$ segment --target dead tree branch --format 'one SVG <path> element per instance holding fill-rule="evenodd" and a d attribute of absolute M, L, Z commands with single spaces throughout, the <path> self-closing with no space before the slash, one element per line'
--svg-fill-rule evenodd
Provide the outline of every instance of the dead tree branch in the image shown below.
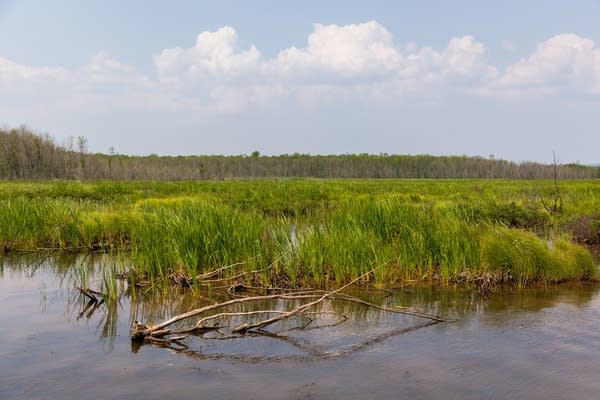
<path fill-rule="evenodd" d="M 410 315 L 431 320 L 433 323 L 446 322 L 442 317 L 399 307 L 389 307 L 379 306 L 341 292 L 385 265 L 384 264 L 370 270 L 337 289 L 330 291 L 300 291 L 235 298 L 231 300 L 215 304 L 208 305 L 173 317 L 167 320 L 152 326 L 147 326 L 136 321 L 132 325 L 130 334 L 133 341 L 143 341 L 147 339 L 151 342 L 158 343 L 155 339 L 164 340 L 173 340 L 163 338 L 168 335 L 185 335 L 193 332 L 213 330 L 217 330 L 226 326 L 219 323 L 221 319 L 230 319 L 236 317 L 246 317 L 258 315 L 268 315 L 268 318 L 255 322 L 245 322 L 233 328 L 230 332 L 237 333 L 246 333 L 252 331 L 258 331 L 279 321 L 298 316 L 309 318 L 308 315 L 327 314 L 335 314 L 347 320 L 345 315 L 326 312 L 308 312 L 309 309 L 327 300 L 338 300 L 356 303 L 383 311 Z M 261 310 L 242 312 L 222 312 L 204 317 L 198 320 L 194 326 L 186 329 L 172 329 L 168 327 L 178 322 L 210 312 L 237 305 L 275 299 L 286 300 L 304 300 L 308 301 L 288 311 L 282 310 Z M 218 321 L 211 326 L 206 326 L 207 321 Z"/>

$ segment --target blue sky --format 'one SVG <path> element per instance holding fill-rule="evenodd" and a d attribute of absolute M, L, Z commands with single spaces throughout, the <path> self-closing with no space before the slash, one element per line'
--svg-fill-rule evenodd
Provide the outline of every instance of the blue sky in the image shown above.
<path fill-rule="evenodd" d="M 315 154 L 346 153 L 453 154 L 551 162 L 553 150 L 562 162 L 600 162 L 600 1 L 452 1 L 287 2 L 279 1 L 222 1 L 218 2 L 106 1 L 101 2 L 0 0 L 0 124 L 6 126 L 25 124 L 66 144 L 69 137 L 87 136 L 90 150 L 105 152 L 112 146 L 117 152 L 133 154 L 249 154 L 256 149 L 265 154 L 302 152 Z"/>

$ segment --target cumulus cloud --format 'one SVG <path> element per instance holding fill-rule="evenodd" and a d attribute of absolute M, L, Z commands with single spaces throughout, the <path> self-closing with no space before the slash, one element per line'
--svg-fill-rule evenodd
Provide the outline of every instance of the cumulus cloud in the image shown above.
<path fill-rule="evenodd" d="M 353 100 L 359 102 L 378 98 L 384 101 L 407 98 L 425 101 L 459 91 L 474 95 L 481 92 L 490 95 L 536 90 L 540 92 L 555 91 L 565 88 L 586 93 L 600 93 L 600 51 L 592 40 L 572 34 L 557 35 L 539 44 L 532 54 L 500 71 L 488 62 L 488 49 L 471 35 L 450 38 L 446 46 L 440 49 L 397 41 L 390 31 L 376 21 L 345 25 L 329 25 L 315 24 L 304 46 L 284 48 L 271 58 L 265 58 L 254 44 L 241 49 L 237 30 L 228 26 L 198 34 L 193 46 L 188 48 L 176 47 L 163 49 L 154 56 L 155 75 L 148 76 L 101 51 L 80 69 L 68 70 L 61 67 L 31 67 L 0 57 L 0 88 L 1 92 L 52 98 L 53 104 L 68 104 L 81 109 L 87 104 L 132 108 L 181 110 L 199 112 L 233 112 L 253 106 L 263 107 L 283 100 L 306 106 Z"/>
<path fill-rule="evenodd" d="M 600 49 L 596 48 L 592 40 L 573 34 L 559 34 L 539 44 L 535 52 L 527 58 L 520 61 L 508 67 L 506 71 L 496 82 L 496 86 L 500 88 L 530 88 L 553 89 L 568 87 L 574 87 L 585 91 L 600 92 Z"/>
<path fill-rule="evenodd" d="M 322 85 L 326 83 L 347 85 L 357 81 L 362 83 L 384 79 L 417 79 L 425 81 L 459 77 L 479 79 L 494 76 L 495 69 L 487 65 L 485 47 L 471 36 L 452 38 L 446 49 L 439 52 L 429 47 L 420 48 L 414 44 L 401 48 L 387 29 L 375 21 L 341 26 L 315 24 L 304 48 L 291 47 L 281 50 L 274 58 L 265 60 L 254 45 L 245 50 L 239 49 L 237 32 L 232 27 L 224 27 L 214 32 L 204 32 L 199 35 L 194 46 L 186 49 L 178 47 L 165 49 L 154 58 L 159 80 L 164 83 L 221 84 L 233 83 L 243 85 L 249 82 L 263 84 L 270 83 Z"/>
<path fill-rule="evenodd" d="M 165 49 L 153 59 L 161 82 L 179 82 L 183 80 L 202 81 L 208 81 L 212 79 L 232 79 L 239 75 L 257 70 L 260 66 L 262 58 L 261 54 L 254 45 L 243 51 L 238 51 L 238 34 L 234 28 L 226 26 L 214 32 L 203 32 L 198 35 L 194 48 L 184 49 L 178 47 Z"/>
<path fill-rule="evenodd" d="M 307 47 L 303 49 L 292 47 L 281 51 L 271 65 L 279 73 L 289 75 L 311 72 L 321 70 L 334 72 L 346 76 L 360 75 L 371 73 L 380 74 L 392 71 L 402 62 L 402 56 L 394 44 L 392 34 L 386 29 L 375 21 L 371 21 L 360 24 L 353 24 L 344 26 L 315 24 L 313 33 L 308 37 Z"/>
<path fill-rule="evenodd" d="M 488 65 L 486 57 L 486 50 L 483 44 L 476 41 L 473 36 L 464 36 L 451 39 L 447 47 L 441 56 L 441 68 L 444 75 L 453 75 L 470 78 L 479 78 L 483 80 L 488 80 L 494 78 L 497 72 L 495 67 Z"/>

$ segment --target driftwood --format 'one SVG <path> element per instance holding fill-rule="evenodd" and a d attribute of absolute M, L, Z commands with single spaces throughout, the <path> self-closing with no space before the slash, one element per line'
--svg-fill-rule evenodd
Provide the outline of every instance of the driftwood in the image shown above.
<path fill-rule="evenodd" d="M 264 319 L 254 322 L 244 322 L 230 329 L 233 334 L 249 334 L 264 333 L 264 328 L 277 322 L 295 317 L 307 318 L 312 320 L 312 316 L 320 314 L 334 314 L 345 320 L 346 316 L 340 314 L 323 312 L 309 312 L 311 308 L 327 300 L 333 300 L 356 303 L 367 307 L 374 308 L 387 312 L 411 315 L 429 320 L 428 325 L 447 321 L 442 317 L 400 307 L 387 307 L 379 306 L 341 292 L 359 281 L 364 279 L 384 265 L 380 265 L 339 288 L 331 291 L 287 291 L 283 290 L 279 293 L 235 298 L 220 303 L 208 305 L 173 317 L 157 324 L 149 326 L 136 321 L 132 324 L 130 335 L 132 341 L 140 343 L 146 342 L 155 344 L 166 345 L 183 340 L 190 334 L 222 329 L 228 326 L 221 324 L 222 319 L 229 320 L 234 317 L 246 317 L 264 315 Z M 245 304 L 277 299 L 301 301 L 301 304 L 289 310 L 262 310 L 243 312 L 218 311 L 225 308 L 241 304 Z M 173 324 L 209 313 L 210 312 L 217 312 L 216 314 L 206 315 L 199 319 L 192 327 L 181 329 L 170 328 Z M 229 293 L 233 294 L 239 289 L 244 289 L 248 287 L 242 285 L 237 288 L 230 287 Z M 267 293 L 277 290 L 274 288 L 268 288 Z M 215 277 L 209 273 L 204 277 Z"/>

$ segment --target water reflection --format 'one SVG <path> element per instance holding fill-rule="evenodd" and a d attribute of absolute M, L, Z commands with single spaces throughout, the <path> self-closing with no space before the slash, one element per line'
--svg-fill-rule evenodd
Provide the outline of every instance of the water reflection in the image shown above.
<path fill-rule="evenodd" d="M 251 362 L 293 359 L 325 359 L 348 355 L 365 349 L 393 336 L 397 336 L 431 326 L 431 322 L 412 316 L 387 313 L 358 304 L 339 301 L 325 301 L 311 309 L 315 318 L 297 317 L 281 321 L 260 332 L 242 335 L 233 333 L 227 328 L 193 335 L 183 341 L 165 344 L 171 351 L 200 359 L 227 359 Z M 93 326 L 99 341 L 107 352 L 112 352 L 117 336 L 127 337 L 129 328 L 136 320 L 151 324 L 191 310 L 228 299 L 227 293 L 209 289 L 189 289 L 173 286 L 142 290 L 128 285 L 125 280 L 118 280 L 116 297 L 95 302 L 81 294 L 77 287 L 101 288 L 103 271 L 112 260 L 101 254 L 71 255 L 65 254 L 29 255 L 2 259 L 2 286 L 10 288 L 11 283 L 19 282 L 16 291 L 24 281 L 37 281 L 39 285 L 47 285 L 52 281 L 56 290 L 66 297 L 66 320 Z M 462 287 L 440 287 L 425 285 L 379 290 L 361 290 L 350 293 L 368 302 L 387 307 L 401 306 L 448 318 L 457 326 L 465 326 L 475 317 L 484 325 L 497 328 L 512 326 L 520 315 L 531 315 L 563 303 L 583 309 L 598 292 L 597 285 L 579 284 L 526 289 L 498 288 L 490 298 L 483 298 L 473 289 Z M 229 312 L 246 312 L 260 310 L 290 309 L 298 305 L 298 301 L 277 299 L 235 305 L 223 310 Z M 229 317 L 228 326 L 232 327 L 247 321 L 251 323 L 260 320 L 261 316 Z M 189 327 L 197 323 L 198 318 L 180 323 L 179 328 Z M 44 289 L 40 294 L 40 300 L 44 307 L 48 297 Z M 140 348 L 134 344 L 131 351 L 138 352 Z M 126 261 L 122 260 L 123 268 L 127 268 Z"/>
<path fill-rule="evenodd" d="M 313 310 L 330 313 L 310 321 L 300 318 L 273 326 L 267 331 L 235 337 L 227 329 L 207 332 L 185 339 L 180 346 L 164 349 L 154 345 L 132 350 L 128 331 L 134 319 L 146 322 L 163 320 L 177 313 L 224 299 L 216 290 L 131 290 L 124 281 L 117 286 L 115 301 L 93 305 L 74 288 L 85 282 L 92 289 L 100 289 L 99 265 L 115 265 L 99 256 L 28 256 L 1 260 L 0 279 L 0 398 L 23 399 L 70 398 L 128 398 L 135 399 L 209 396 L 216 399 L 277 398 L 462 398 L 564 398 L 595 399 L 600 389 L 600 297 L 597 284 L 562 285 L 519 290 L 499 287 L 488 299 L 467 288 L 415 286 L 378 291 L 359 290 L 353 294 L 367 301 L 386 306 L 401 305 L 455 319 L 453 323 L 424 326 L 420 318 L 389 314 L 355 304 L 326 302 Z M 276 301 L 235 308 L 247 310 L 280 306 Z M 117 267 L 127 266 L 124 260 L 116 259 Z M 348 316 L 342 323 L 335 315 Z"/>

